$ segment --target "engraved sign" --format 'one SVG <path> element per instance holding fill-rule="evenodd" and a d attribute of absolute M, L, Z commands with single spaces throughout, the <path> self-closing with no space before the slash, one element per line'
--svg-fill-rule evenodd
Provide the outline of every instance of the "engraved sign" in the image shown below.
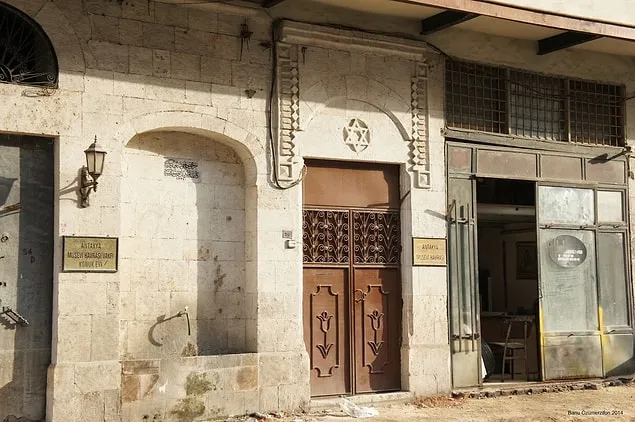
<path fill-rule="evenodd" d="M 63 266 L 62 270 L 66 272 L 117 272 L 118 268 L 118 238 L 94 237 L 79 237 L 63 236 Z"/>
<path fill-rule="evenodd" d="M 447 266 L 446 257 L 446 240 L 438 238 L 413 238 L 413 266 Z"/>
<path fill-rule="evenodd" d="M 164 176 L 173 177 L 179 180 L 188 180 L 196 182 L 200 181 L 199 163 L 197 161 L 191 160 L 172 158 L 166 158 L 164 165 Z"/>
<path fill-rule="evenodd" d="M 561 235 L 551 239 L 548 243 L 548 250 L 550 258 L 559 266 L 565 268 L 580 266 L 585 260 L 587 255 L 587 249 L 583 242 L 577 238 L 569 235 Z"/>

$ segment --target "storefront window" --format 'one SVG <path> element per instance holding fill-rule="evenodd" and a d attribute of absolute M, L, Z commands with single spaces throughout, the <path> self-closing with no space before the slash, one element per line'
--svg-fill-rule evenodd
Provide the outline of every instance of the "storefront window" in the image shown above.
<path fill-rule="evenodd" d="M 540 224 L 567 224 L 590 225 L 594 224 L 595 215 L 594 210 L 594 199 L 593 190 L 589 189 L 570 188 L 566 187 L 542 186 L 539 189 L 540 216 L 539 219 Z"/>
<path fill-rule="evenodd" d="M 597 284 L 595 260 L 595 232 L 585 230 L 566 230 L 546 229 L 541 231 L 540 240 L 540 258 L 542 309 L 545 332 L 563 332 L 592 331 L 598 329 L 597 299 Z"/>
<path fill-rule="evenodd" d="M 598 272 L 600 280 L 600 303 L 603 315 L 603 326 L 628 326 L 628 320 L 627 300 L 628 294 L 625 269 L 625 240 L 624 233 L 598 233 Z"/>
<path fill-rule="evenodd" d="M 598 218 L 599 222 L 620 222 L 624 221 L 623 208 L 623 201 L 622 192 L 616 191 L 597 191 L 598 211 Z"/>

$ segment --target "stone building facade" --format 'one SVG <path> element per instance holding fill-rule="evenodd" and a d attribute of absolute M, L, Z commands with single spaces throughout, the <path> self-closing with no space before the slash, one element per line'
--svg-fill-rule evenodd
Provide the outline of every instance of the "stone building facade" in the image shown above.
<path fill-rule="evenodd" d="M 631 57 L 574 49 L 536 59 L 533 41 L 452 28 L 419 41 L 405 35 L 418 34 L 420 21 L 398 16 L 383 16 L 305 1 L 283 3 L 272 9 L 221 3 L 183 5 L 143 0 L 8 0 L 12 11 L 37 24 L 51 41 L 59 69 L 57 88 L 0 83 L 0 143 L 3 149 L 0 164 L 20 174 L 22 199 L 9 187 L 1 207 L 22 201 L 23 220 L 29 183 L 52 194 L 33 205 L 50 213 L 28 218 L 50 220 L 50 227 L 41 229 L 42 238 L 21 238 L 26 222 L 0 207 L 0 234 L 8 233 L 0 251 L 18 270 L 3 268 L 10 284 L 27 273 L 43 281 L 37 305 L 16 287 L 2 300 L 28 319 L 39 303 L 42 323 L 13 327 L 0 334 L 0 418 L 13 416 L 46 421 L 105 421 L 190 420 L 255 411 L 307 408 L 311 399 L 312 355 L 306 351 L 303 276 L 303 178 L 309 160 L 394 164 L 398 177 L 400 308 L 398 390 L 418 395 L 448 394 L 453 386 L 449 331 L 447 266 L 413 266 L 412 238 L 447 238 L 448 199 L 444 100 L 447 56 L 541 73 L 624 85 L 627 93 L 635 89 Z M 72 235 L 119 238 L 117 273 L 63 272 L 63 241 Z M 95 138 L 107 152 L 104 172 L 87 208 L 81 207 L 77 188 L 85 149 Z M 21 254 L 32 249 L 48 265 L 29 271 Z M 632 124 L 633 102 L 625 102 L 627 144 Z M 23 152 L 44 145 L 37 165 Z M 38 326 L 40 337 L 25 331 Z"/>

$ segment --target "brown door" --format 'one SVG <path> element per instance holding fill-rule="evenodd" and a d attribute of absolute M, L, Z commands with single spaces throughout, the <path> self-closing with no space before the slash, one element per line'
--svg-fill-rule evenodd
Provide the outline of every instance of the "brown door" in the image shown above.
<path fill-rule="evenodd" d="M 304 323 L 305 343 L 310 357 L 312 396 L 319 396 L 400 390 L 400 373 L 401 308 L 400 257 L 401 250 L 399 212 L 398 166 L 348 164 L 307 161 L 308 170 L 304 182 L 303 237 L 304 283 Z"/>

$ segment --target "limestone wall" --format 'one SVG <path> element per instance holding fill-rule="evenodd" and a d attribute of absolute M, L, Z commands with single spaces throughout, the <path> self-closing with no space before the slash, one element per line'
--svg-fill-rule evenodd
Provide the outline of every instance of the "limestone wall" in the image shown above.
<path fill-rule="evenodd" d="M 302 334 L 301 248 L 287 248 L 281 231 L 290 231 L 300 244 L 301 188 L 277 189 L 271 178 L 273 167 L 269 138 L 268 97 L 272 81 L 271 18 L 283 16 L 319 22 L 338 22 L 370 29 L 417 35 L 419 21 L 376 16 L 313 5 L 305 1 L 287 2 L 269 14 L 215 4 L 186 6 L 144 1 L 62 0 L 9 0 L 11 4 L 38 20 L 53 42 L 60 64 L 59 89 L 50 91 L 0 84 L 0 132 L 39 134 L 55 138 L 56 186 L 56 230 L 52 362 L 49 372 L 47 421 L 136 421 L 155 413 L 170 421 L 188 395 L 187 382 L 205 375 L 210 389 L 199 395 L 207 413 L 298 408 L 309 400 L 309 365 Z M 288 97 L 300 113 L 293 131 L 291 166 L 300 171 L 303 157 L 400 163 L 401 167 L 403 270 L 402 388 L 417 394 L 447 393 L 450 389 L 446 269 L 412 266 L 411 237 L 444 237 L 446 204 L 443 125 L 444 60 L 431 47 L 398 38 L 307 26 L 284 41 L 284 58 L 293 61 L 298 80 L 282 75 L 298 92 Z M 535 44 L 449 29 L 426 39 L 454 57 L 512 66 L 545 73 L 623 83 L 630 94 L 635 88 L 631 58 L 569 50 L 536 58 Z M 120 272 L 112 274 L 61 273 L 61 240 L 62 235 L 114 236 L 120 238 Z M 85 150 L 95 136 L 108 152 L 105 172 L 88 208 L 80 209 L 76 188 Z M 165 158 L 199 160 L 201 182 L 165 178 Z M 347 143 L 341 129 L 353 119 L 360 119 L 371 129 L 370 145 L 357 150 Z M 193 313 L 192 338 L 186 336 L 183 317 L 156 324 L 186 306 Z M 245 22 L 252 35 L 242 44 L 240 34 Z M 633 119 L 627 119 L 628 137 L 632 135 Z M 633 102 L 626 103 L 629 117 L 634 114 Z"/>
<path fill-rule="evenodd" d="M 245 265 L 245 225 L 244 170 L 241 162 L 232 149 L 211 139 L 176 131 L 172 132 L 148 132 L 136 137 L 128 143 L 122 157 L 122 189 L 121 208 L 122 222 L 120 258 L 121 286 L 121 355 L 123 359 L 136 359 L 237 353 L 250 350 L 246 340 L 247 323 L 255 326 L 255 294 L 246 294 Z M 186 307 L 190 320 L 190 328 L 184 314 Z"/>

